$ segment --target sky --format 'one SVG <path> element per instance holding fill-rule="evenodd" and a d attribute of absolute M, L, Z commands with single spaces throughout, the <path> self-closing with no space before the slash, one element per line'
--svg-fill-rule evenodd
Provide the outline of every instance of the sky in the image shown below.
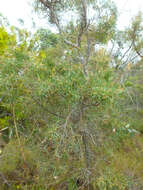
<path fill-rule="evenodd" d="M 4 14 L 2 15 L 6 17 L 7 17 L 11 25 L 19 26 L 18 18 L 19 20 L 19 18 L 24 20 L 24 27 L 28 29 L 29 30 L 31 30 L 32 26 L 32 22 L 33 20 L 36 24 L 36 28 L 44 27 L 48 25 L 46 25 L 46 20 L 39 18 L 38 17 L 36 14 L 32 13 L 32 7 L 30 3 L 33 1 L 27 0 L 1 0 L 0 9 L 0 13 Z M 122 29 L 127 26 L 129 25 L 131 18 L 134 15 L 139 11 L 142 11 L 143 9 L 143 0 L 113 0 L 116 4 L 118 8 L 119 12 L 119 14 L 118 27 Z"/>
<path fill-rule="evenodd" d="M 16 26 L 20 26 L 19 21 L 17 20 L 21 19 L 24 20 L 24 27 L 30 30 L 31 30 L 33 21 L 36 23 L 36 28 L 39 28 L 45 25 L 46 25 L 46 21 L 43 19 L 38 18 L 38 17 L 34 12 L 31 4 L 32 0 L 2 0 L 0 6 L 0 13 L 5 17 L 7 17 L 10 24 Z"/>
<path fill-rule="evenodd" d="M 136 15 L 139 11 L 142 11 L 143 13 L 143 0 L 113 0 L 116 4 L 118 8 L 119 13 L 119 17 L 118 24 L 119 28 L 123 29 L 125 27 L 129 25 L 132 17 Z"/>

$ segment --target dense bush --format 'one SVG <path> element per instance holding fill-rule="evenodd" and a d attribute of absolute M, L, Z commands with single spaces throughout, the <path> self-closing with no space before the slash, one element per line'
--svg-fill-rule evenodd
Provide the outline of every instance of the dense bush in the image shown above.
<path fill-rule="evenodd" d="M 27 189 L 42 190 L 47 189 L 51 190 L 78 189 L 120 190 L 133 189 L 142 189 L 142 149 L 143 147 L 141 134 L 142 132 L 142 124 L 134 122 L 132 118 L 133 112 L 126 109 L 133 106 L 132 100 L 126 91 L 132 89 L 132 85 L 128 88 L 124 85 L 120 84 L 119 76 L 114 68 L 109 67 L 111 57 L 105 48 L 101 48 L 95 53 L 93 52 L 89 65 L 90 72 L 87 80 L 83 74 L 81 65 L 71 59 L 75 56 L 76 52 L 70 48 L 64 51 L 62 41 L 58 38 L 58 34 L 45 33 L 48 37 L 47 46 L 37 47 L 37 44 L 43 44 L 37 39 L 42 40 L 40 31 L 34 35 L 30 35 L 27 31 L 18 29 L 11 27 L 11 31 L 8 33 L 6 27 L 2 26 L 0 28 L 0 148 L 1 155 L 0 160 L 0 177 L 1 189 Z M 139 118 L 142 113 L 142 106 L 136 114 Z M 140 96 L 140 100 L 142 100 L 142 91 L 136 91 Z M 128 79 L 125 84 L 131 84 L 132 79 Z M 139 90 L 140 82 L 136 81 L 137 83 L 136 88 Z"/>

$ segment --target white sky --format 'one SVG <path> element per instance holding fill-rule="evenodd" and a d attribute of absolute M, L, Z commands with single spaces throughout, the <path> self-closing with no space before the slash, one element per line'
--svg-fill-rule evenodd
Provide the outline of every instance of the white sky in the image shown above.
<path fill-rule="evenodd" d="M 113 0 L 116 4 L 117 5 L 120 16 L 119 15 L 118 26 L 121 28 L 123 28 L 129 25 L 130 23 L 131 18 L 135 15 L 140 11 L 142 11 L 143 13 L 143 0 Z"/>
<path fill-rule="evenodd" d="M 4 14 L 2 15 L 6 17 L 7 17 L 10 22 L 10 24 L 17 26 L 18 26 L 18 21 L 16 21 L 20 18 L 24 20 L 25 24 L 25 28 L 27 28 L 30 30 L 32 26 L 32 17 L 34 18 L 33 20 L 36 24 L 36 28 L 38 28 L 41 26 L 46 26 L 46 23 L 43 19 L 43 21 L 37 17 L 34 13 L 32 15 L 32 7 L 30 6 L 30 2 L 32 2 L 32 0 L 0 0 L 0 13 Z M 129 25 L 130 20 L 132 16 L 136 14 L 139 10 L 142 11 L 143 9 L 143 0 L 112 0 L 116 3 L 119 10 L 119 12 L 121 16 L 119 18 L 118 25 L 121 29 L 122 28 Z"/>
<path fill-rule="evenodd" d="M 24 27 L 30 30 L 32 27 L 32 22 L 34 21 L 36 23 L 36 27 L 39 28 L 41 26 L 45 26 L 47 21 L 39 19 L 37 15 L 35 14 L 34 13 L 31 4 L 32 0 L 0 0 L 0 14 L 1 12 L 3 16 L 8 18 L 8 22 L 9 21 L 11 25 L 18 26 L 19 26 L 18 18 L 24 20 Z"/>

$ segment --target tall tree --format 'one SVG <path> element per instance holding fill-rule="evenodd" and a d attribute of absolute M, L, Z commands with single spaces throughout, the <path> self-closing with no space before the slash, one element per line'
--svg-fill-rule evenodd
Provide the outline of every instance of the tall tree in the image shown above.
<path fill-rule="evenodd" d="M 83 68 L 83 72 L 86 78 L 89 74 L 88 65 L 91 55 L 92 50 L 96 44 L 104 44 L 108 42 L 112 38 L 114 34 L 116 21 L 117 11 L 115 6 L 113 2 L 109 1 L 95 0 L 97 1 L 89 0 L 75 0 L 77 1 L 70 0 L 64 1 L 66 0 L 35 0 L 35 6 L 36 10 L 44 12 L 47 17 L 47 20 L 52 24 L 56 26 L 59 33 L 62 39 L 67 45 L 72 47 L 77 53 L 77 60 L 82 64 Z"/>

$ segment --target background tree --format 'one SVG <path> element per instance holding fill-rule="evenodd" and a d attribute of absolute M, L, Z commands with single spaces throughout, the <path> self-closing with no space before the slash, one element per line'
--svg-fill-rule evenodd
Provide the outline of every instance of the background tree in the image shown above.
<path fill-rule="evenodd" d="M 38 29 L 35 35 L 37 35 L 38 39 L 39 37 L 38 41 L 39 43 L 37 48 L 45 50 L 46 49 L 50 47 L 55 47 L 58 42 L 58 35 L 55 34 L 50 31 L 51 30 L 44 29 L 40 28 L 42 29 Z"/>

